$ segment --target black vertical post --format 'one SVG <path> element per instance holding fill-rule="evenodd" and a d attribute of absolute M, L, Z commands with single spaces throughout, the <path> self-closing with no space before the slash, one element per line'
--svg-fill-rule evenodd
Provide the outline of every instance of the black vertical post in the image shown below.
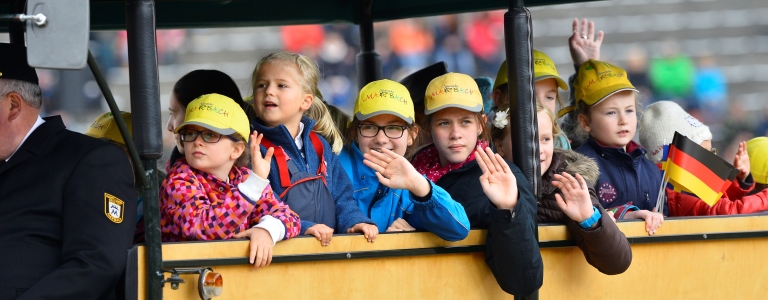
<path fill-rule="evenodd" d="M 382 78 L 382 72 L 381 57 L 375 50 L 374 42 L 373 19 L 372 12 L 373 0 L 363 0 L 361 6 L 359 25 L 361 42 L 361 51 L 356 57 L 358 80 L 358 89 L 373 81 L 378 80 Z"/>
<path fill-rule="evenodd" d="M 162 140 L 159 87 L 155 30 L 154 0 L 131 0 L 126 2 L 126 13 L 129 67 L 130 94 L 133 123 L 133 138 L 144 167 L 149 185 L 143 189 L 141 195 L 143 200 L 144 212 L 146 248 L 147 299 L 162 299 L 163 274 L 162 269 L 162 253 L 159 222 L 159 210 L 157 160 L 162 154 Z"/>
<path fill-rule="evenodd" d="M 25 39 L 24 35 L 26 27 L 26 22 L 20 22 L 14 21 L 9 23 L 9 40 L 11 44 L 25 45 Z M 21 14 L 25 13 L 26 0 L 13 0 L 10 5 L 9 10 L 10 14 Z"/>
<path fill-rule="evenodd" d="M 540 167 L 538 139 L 538 127 L 535 102 L 532 53 L 532 27 L 530 11 L 524 7 L 524 0 L 509 0 L 509 9 L 504 18 L 505 40 L 509 91 L 508 95 L 511 109 L 511 138 L 513 149 L 513 161 L 521 170 L 532 187 L 536 200 L 540 195 Z M 516 295 L 514 299 L 538 299 L 538 291 L 530 295 Z M 532 207 L 537 207 L 537 203 L 531 203 Z M 538 234 L 536 230 L 536 238 L 538 241 Z"/>

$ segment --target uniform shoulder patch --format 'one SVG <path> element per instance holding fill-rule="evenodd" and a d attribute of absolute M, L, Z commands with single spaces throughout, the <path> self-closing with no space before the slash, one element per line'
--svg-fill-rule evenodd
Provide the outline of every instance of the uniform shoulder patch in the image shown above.
<path fill-rule="evenodd" d="M 115 196 L 108 193 L 104 193 L 105 209 L 105 214 L 108 219 L 113 222 L 118 224 L 122 222 L 124 218 L 124 202 Z"/>

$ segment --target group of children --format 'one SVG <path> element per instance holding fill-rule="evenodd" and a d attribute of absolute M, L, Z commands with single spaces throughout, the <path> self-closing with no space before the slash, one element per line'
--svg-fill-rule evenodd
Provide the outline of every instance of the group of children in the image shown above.
<path fill-rule="evenodd" d="M 766 137 L 742 144 L 733 164 L 741 171 L 731 190 L 713 207 L 696 198 L 667 188 L 668 207 L 657 205 L 662 175 L 657 166 L 659 141 L 670 142 L 676 130 L 705 147 L 711 147 L 711 134 L 707 128 L 670 101 L 651 104 L 638 125 L 638 94 L 622 68 L 599 60 L 603 32 L 595 33 L 592 21 L 573 21 L 573 34 L 569 42 L 576 73 L 571 79 L 571 98 L 568 107 L 560 100 L 558 89 L 568 89 L 549 56 L 533 50 L 542 190 L 537 200 L 519 169 L 511 162 L 512 152 L 508 95 L 506 61 L 500 68 L 493 88 L 494 112 L 487 118 L 478 86 L 469 74 L 449 73 L 431 79 L 424 94 L 424 120 L 417 120 L 412 94 L 404 85 L 383 78 L 361 88 L 350 122 L 341 131 L 335 126 L 317 86 L 320 75 L 316 64 L 306 56 L 286 52 L 267 55 L 257 63 L 252 76 L 253 105 L 243 101 L 232 79 L 219 71 L 197 70 L 180 79 L 171 95 L 168 130 L 176 134 L 176 146 L 161 188 L 161 230 L 164 241 L 250 238 L 250 261 L 258 268 L 269 264 L 274 243 L 300 235 L 312 235 L 326 247 L 337 233 L 362 233 L 368 242 L 374 242 L 380 232 L 427 230 L 450 242 L 464 239 L 472 228 L 487 228 L 486 261 L 503 290 L 524 296 L 541 286 L 543 266 L 535 236 L 535 221 L 564 223 L 589 263 L 605 274 L 620 274 L 630 266 L 632 255 L 628 240 L 615 224 L 616 219 L 645 219 L 647 233 L 654 234 L 663 223 L 664 215 L 698 215 L 753 212 L 768 209 L 768 190 L 754 193 L 755 180 L 762 186 L 768 183 L 765 167 L 752 177 L 749 158 L 752 149 L 767 149 Z M 558 126 L 556 114 L 564 117 L 567 134 Z M 639 124 L 641 147 L 634 139 Z M 572 140 L 581 146 L 570 151 Z M 431 141 L 418 141 L 421 136 L 429 136 Z"/>

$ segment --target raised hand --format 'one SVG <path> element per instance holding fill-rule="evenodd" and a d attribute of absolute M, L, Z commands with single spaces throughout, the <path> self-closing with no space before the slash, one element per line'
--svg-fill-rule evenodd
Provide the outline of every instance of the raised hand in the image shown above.
<path fill-rule="evenodd" d="M 331 228 L 323 224 L 315 224 L 307 229 L 305 232 L 305 235 L 311 235 L 316 237 L 318 241 L 320 241 L 322 246 L 327 246 L 330 244 L 331 240 L 334 230 Z"/>
<path fill-rule="evenodd" d="M 272 257 L 272 251 L 274 244 L 271 235 L 265 228 L 255 227 L 238 233 L 233 237 L 238 238 L 249 238 L 250 240 L 249 262 L 254 265 L 254 269 L 267 266 L 271 263 Z"/>
<path fill-rule="evenodd" d="M 429 192 L 430 187 L 429 183 L 412 165 L 408 160 L 388 149 L 382 149 L 382 153 L 372 150 L 364 154 L 364 164 L 374 170 L 380 182 L 386 186 L 395 189 L 406 189 L 415 195 L 421 197 L 426 196 Z"/>
<path fill-rule="evenodd" d="M 387 229 L 386 232 L 395 232 L 410 231 L 414 231 L 417 230 L 408 223 L 408 222 L 401 218 L 397 218 Z"/>
<path fill-rule="evenodd" d="M 359 223 L 348 229 L 347 233 L 363 233 L 368 242 L 373 243 L 376 239 L 378 235 L 378 229 L 376 225 L 365 223 Z"/>
<path fill-rule="evenodd" d="M 499 155 L 495 153 L 488 146 L 484 150 L 479 148 L 475 152 L 476 159 L 483 173 L 479 179 L 484 192 L 493 204 L 499 209 L 514 209 L 518 199 L 518 189 L 515 176 L 510 169 L 508 164 Z"/>
<path fill-rule="evenodd" d="M 600 58 L 600 50 L 604 35 L 603 31 L 599 31 L 595 36 L 595 27 L 594 22 L 583 19 L 580 27 L 578 18 L 574 18 L 572 25 L 573 31 L 572 35 L 569 39 L 569 47 L 572 59 L 577 68 L 590 59 L 599 60 Z"/>
<path fill-rule="evenodd" d="M 576 174 L 575 178 L 567 173 L 563 172 L 562 175 L 556 173 L 552 182 L 554 186 L 560 189 L 562 196 L 558 194 L 555 195 L 558 206 L 569 218 L 579 223 L 590 218 L 594 212 L 587 184 L 580 174 Z"/>
<path fill-rule="evenodd" d="M 270 167 L 272 157 L 274 153 L 274 148 L 270 147 L 263 159 L 260 150 L 260 144 L 264 134 L 260 134 L 256 131 L 254 131 L 250 136 L 251 163 L 252 167 L 252 171 L 262 179 L 267 179 L 270 171 Z"/>
<path fill-rule="evenodd" d="M 746 142 L 742 140 L 739 145 L 737 152 L 734 158 L 733 165 L 739 170 L 738 179 L 744 181 L 747 177 L 751 173 L 750 164 L 749 156 L 747 150 Z"/>

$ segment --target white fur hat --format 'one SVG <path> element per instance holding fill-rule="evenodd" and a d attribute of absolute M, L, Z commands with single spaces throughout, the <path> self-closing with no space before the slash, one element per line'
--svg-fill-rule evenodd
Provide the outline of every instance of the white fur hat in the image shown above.
<path fill-rule="evenodd" d="M 686 112 L 681 106 L 674 102 L 670 101 L 660 101 L 648 105 L 643 113 L 639 123 L 639 137 L 641 145 L 647 149 L 647 158 L 657 164 L 662 158 L 664 145 L 672 143 L 675 131 L 687 137 L 697 144 L 699 144 L 705 140 L 712 140 L 712 134 L 708 127 Z"/>

